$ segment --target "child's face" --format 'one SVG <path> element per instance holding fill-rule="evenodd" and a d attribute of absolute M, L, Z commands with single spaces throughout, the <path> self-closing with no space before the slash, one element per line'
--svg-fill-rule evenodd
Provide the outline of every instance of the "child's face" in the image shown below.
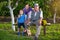
<path fill-rule="evenodd" d="M 18 14 L 22 15 L 23 14 L 23 10 L 20 10 L 20 13 Z"/>

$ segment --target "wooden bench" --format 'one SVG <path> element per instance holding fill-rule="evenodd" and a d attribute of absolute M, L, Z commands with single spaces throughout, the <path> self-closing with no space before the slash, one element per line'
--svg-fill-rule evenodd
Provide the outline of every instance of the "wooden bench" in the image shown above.
<path fill-rule="evenodd" d="M 46 34 L 46 26 L 50 26 L 52 24 L 50 23 L 45 24 L 47 25 L 42 25 L 44 29 L 43 31 L 45 36 Z M 14 24 L 12 24 L 16 26 L 18 24 L 16 23 Z"/>
<path fill-rule="evenodd" d="M 43 25 L 44 29 L 44 35 L 46 35 L 46 26 L 50 26 L 52 24 L 50 23 L 45 24 L 47 25 Z"/>

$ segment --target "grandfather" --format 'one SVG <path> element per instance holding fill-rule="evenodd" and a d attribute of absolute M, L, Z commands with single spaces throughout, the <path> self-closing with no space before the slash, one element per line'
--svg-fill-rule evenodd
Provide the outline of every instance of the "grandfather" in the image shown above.
<path fill-rule="evenodd" d="M 36 31 L 37 29 L 35 36 L 34 35 L 34 40 L 38 40 L 39 34 L 40 36 L 41 25 L 43 17 L 43 13 L 41 9 L 40 11 L 39 5 L 37 3 L 35 4 L 34 5 L 34 10 L 29 12 L 28 17 L 28 19 L 26 23 L 27 25 L 31 24 L 35 24 L 36 26 Z"/>

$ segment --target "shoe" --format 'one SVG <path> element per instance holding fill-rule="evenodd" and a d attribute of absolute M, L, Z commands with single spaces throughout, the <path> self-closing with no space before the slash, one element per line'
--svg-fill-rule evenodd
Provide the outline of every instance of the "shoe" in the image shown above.
<path fill-rule="evenodd" d="M 20 36 L 20 32 L 18 32 L 17 35 Z"/>
<path fill-rule="evenodd" d="M 22 32 L 22 36 L 24 36 L 24 34 L 26 33 Z"/>
<path fill-rule="evenodd" d="M 34 40 L 38 40 L 38 39 L 35 35 Z"/>

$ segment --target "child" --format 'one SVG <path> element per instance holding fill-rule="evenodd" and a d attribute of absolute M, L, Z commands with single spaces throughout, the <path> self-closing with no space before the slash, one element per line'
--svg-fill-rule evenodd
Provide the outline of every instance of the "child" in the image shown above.
<path fill-rule="evenodd" d="M 26 32 L 26 28 L 24 22 L 25 24 L 26 18 L 26 16 L 23 12 L 23 10 L 20 10 L 19 13 L 17 21 L 18 23 L 18 35 L 20 35 L 20 29 L 22 25 L 24 29 L 24 32 Z M 23 35 L 24 35 L 24 34 L 23 33 Z"/>

